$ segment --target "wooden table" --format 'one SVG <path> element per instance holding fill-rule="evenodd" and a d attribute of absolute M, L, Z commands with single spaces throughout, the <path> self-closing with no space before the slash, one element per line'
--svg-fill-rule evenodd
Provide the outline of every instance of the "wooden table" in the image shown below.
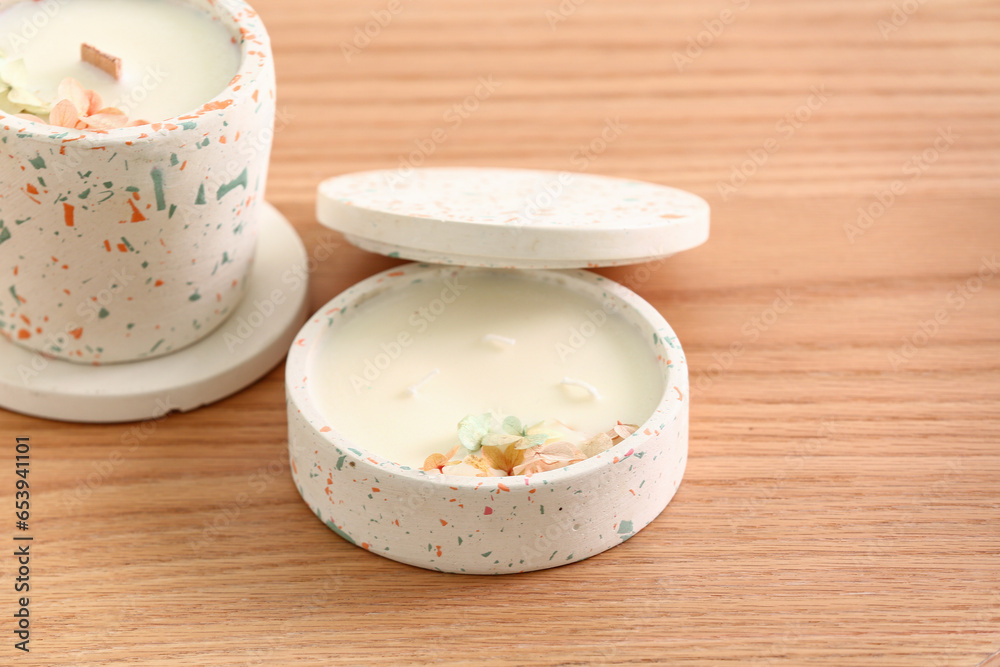
<path fill-rule="evenodd" d="M 312 274 L 312 310 L 353 283 L 398 261 L 356 250 L 314 222 L 314 187 L 328 175 L 401 164 L 523 166 L 627 176 L 680 186 L 704 196 L 714 208 L 710 243 L 658 265 L 600 271 L 633 287 L 666 314 L 687 350 L 692 369 L 690 462 L 679 493 L 659 519 L 626 544 L 584 562 L 548 571 L 495 578 L 436 574 L 385 560 L 348 544 L 319 523 L 299 497 L 287 472 L 282 368 L 216 406 L 141 424 L 74 426 L 0 412 L 0 435 L 12 469 L 14 436 L 29 435 L 33 444 L 34 521 L 31 654 L 13 650 L 14 558 L 4 555 L 0 663 L 15 665 L 507 664 L 976 665 L 1000 647 L 1000 94 L 1000 8 L 988 2 L 895 0 L 857 2 L 768 0 L 668 3 L 657 0 L 422 0 L 260 0 L 257 5 L 271 31 L 280 81 L 280 108 L 268 197 L 292 220 L 312 252 L 323 242 L 339 246 Z M 12 503 L 12 475 L 5 475 L 0 502 Z"/>

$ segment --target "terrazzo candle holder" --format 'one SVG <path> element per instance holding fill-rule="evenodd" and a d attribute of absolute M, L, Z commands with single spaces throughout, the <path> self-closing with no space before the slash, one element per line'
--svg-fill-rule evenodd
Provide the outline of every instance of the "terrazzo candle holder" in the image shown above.
<path fill-rule="evenodd" d="M 421 567 L 448 572 L 499 574 L 542 569 L 578 561 L 622 543 L 657 517 L 676 492 L 686 466 L 688 431 L 688 374 L 684 354 L 671 328 L 655 308 L 621 285 L 588 271 L 522 271 L 530 280 L 555 284 L 593 300 L 596 308 L 617 312 L 649 342 L 662 374 L 664 391 L 654 414 L 632 435 L 603 453 L 567 467 L 528 476 L 490 477 L 459 477 L 403 467 L 345 439 L 324 417 L 310 380 L 332 371 L 318 363 L 322 347 L 336 343 L 338 327 L 361 304 L 390 295 L 422 280 L 476 269 L 411 263 L 379 274 L 355 285 L 325 305 L 303 327 L 289 353 L 286 369 L 290 461 L 294 480 L 305 502 L 328 527 L 351 543 L 385 557 Z"/>
<path fill-rule="evenodd" d="M 18 344 L 60 359 L 90 363 L 123 362 L 155 357 L 186 347 L 209 334 L 226 319 L 243 297 L 254 254 L 259 212 L 263 203 L 275 114 L 274 71 L 267 33 L 257 15 L 243 1 L 194 0 L 190 3 L 218 19 L 230 32 L 241 53 L 239 71 L 222 93 L 192 112 L 148 125 L 104 131 L 65 129 L 0 113 L 0 332 Z"/>

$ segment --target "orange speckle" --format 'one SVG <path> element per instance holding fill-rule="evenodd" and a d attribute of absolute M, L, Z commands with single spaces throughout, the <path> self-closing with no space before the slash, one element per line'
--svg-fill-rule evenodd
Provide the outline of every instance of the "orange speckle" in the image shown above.
<path fill-rule="evenodd" d="M 366 542 L 362 542 L 361 545 L 361 547 L 367 550 L 370 548 L 370 544 Z"/>
<path fill-rule="evenodd" d="M 448 525 L 448 522 L 443 519 L 439 519 L 440 522 L 442 526 L 444 526 Z"/>
<path fill-rule="evenodd" d="M 26 315 L 22 314 L 21 313 L 20 317 L 24 322 L 30 326 L 31 325 L 31 321 L 30 320 Z"/>
<path fill-rule="evenodd" d="M 438 557 L 441 557 L 443 552 L 442 553 L 442 549 L 441 545 L 437 545 L 436 548 L 436 552 Z"/>
<path fill-rule="evenodd" d="M 216 101 L 207 103 L 201 108 L 200 112 L 204 112 L 225 109 L 232 105 L 233 101 L 231 100 L 220 100 Z"/>
<path fill-rule="evenodd" d="M 370 487 L 372 488 L 372 492 L 376 493 L 380 492 L 380 489 L 377 487 Z"/>
<path fill-rule="evenodd" d="M 106 239 L 104 242 L 104 245 L 107 251 L 110 252 L 111 250 L 111 248 L 109 240 Z"/>
<path fill-rule="evenodd" d="M 132 209 L 132 216 L 130 222 L 134 223 L 144 221 L 147 219 L 135 205 L 132 200 L 127 200 Z"/>
<path fill-rule="evenodd" d="M 221 136 L 219 140 L 220 143 L 225 144 L 227 143 L 227 140 L 225 136 Z"/>
<path fill-rule="evenodd" d="M 328 432 L 332 430 L 331 427 L 327 426 L 323 426 L 320 430 L 320 432 Z"/>
<path fill-rule="evenodd" d="M 26 188 L 29 193 L 32 194 L 38 194 L 38 190 L 34 185 L 29 183 Z"/>
<path fill-rule="evenodd" d="M 25 329 L 21 329 L 18 333 L 18 338 L 23 340 L 31 337 L 31 334 L 29 330 Z"/>
<path fill-rule="evenodd" d="M 683 395 L 679 388 L 675 386 L 674 388 L 677 392 L 678 394 L 679 400 L 683 401 Z"/>
<path fill-rule="evenodd" d="M 499 483 L 497 485 L 499 490 L 509 492 L 510 490 L 505 484 L 497 482 Z"/>
<path fill-rule="evenodd" d="M 252 96 L 252 98 L 256 103 L 258 100 L 259 94 L 259 90 L 255 90 Z"/>
<path fill-rule="evenodd" d="M 164 283 L 165 282 L 160 279 L 159 279 L 155 281 L 154 286 L 157 287 L 162 286 Z"/>
<path fill-rule="evenodd" d="M 63 202 L 63 218 L 66 222 L 67 227 L 73 227 L 73 205 Z"/>

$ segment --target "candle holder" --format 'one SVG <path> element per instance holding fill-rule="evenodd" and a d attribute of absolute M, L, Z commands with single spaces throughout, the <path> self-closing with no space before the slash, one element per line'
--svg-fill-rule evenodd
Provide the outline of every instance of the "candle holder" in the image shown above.
<path fill-rule="evenodd" d="M 4 190 L 0 205 L 0 266 L 4 271 L 0 300 L 0 332 L 17 344 L 59 359 L 90 364 L 136 361 L 177 351 L 209 335 L 232 313 L 246 293 L 264 197 L 275 110 L 273 61 L 266 31 L 258 16 L 243 1 L 191 1 L 228 29 L 241 52 L 238 72 L 219 95 L 186 114 L 145 125 L 108 130 L 81 130 L 59 127 L 0 113 L 0 169 Z"/>
<path fill-rule="evenodd" d="M 632 435 L 603 453 L 570 466 L 528 476 L 490 477 L 461 477 L 403 467 L 344 438 L 319 408 L 309 379 L 334 370 L 316 367 L 317 350 L 336 341 L 338 325 L 360 304 L 392 295 L 419 281 L 456 276 L 478 269 L 411 264 L 381 272 L 349 289 L 325 305 L 300 331 L 286 361 L 290 455 L 293 478 L 304 500 L 329 528 L 350 542 L 379 555 L 413 565 L 442 571 L 483 574 L 517 573 L 576 562 L 622 543 L 658 516 L 676 492 L 686 466 L 688 427 L 688 374 L 684 354 L 667 322 L 654 308 L 623 286 L 586 271 L 521 271 L 521 275 L 539 283 L 554 284 L 593 300 L 594 308 L 619 313 L 647 339 L 659 364 L 665 389 L 654 414 Z"/>
<path fill-rule="evenodd" d="M 264 198 L 275 111 L 274 67 L 267 33 L 258 15 L 242 0 L 189 0 L 189 4 L 221 24 L 240 53 L 237 72 L 217 96 L 185 114 L 148 124 L 111 130 L 69 129 L 0 112 L 0 356 L 0 406 L 38 416 L 78 421 L 109 422 L 158 417 L 171 410 L 188 410 L 224 397 L 256 380 L 280 360 L 304 314 L 307 287 L 305 250 L 291 226 Z"/>

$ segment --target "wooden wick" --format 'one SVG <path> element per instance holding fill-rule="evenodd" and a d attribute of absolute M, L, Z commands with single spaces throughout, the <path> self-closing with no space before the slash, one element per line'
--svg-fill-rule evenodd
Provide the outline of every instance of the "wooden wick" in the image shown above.
<path fill-rule="evenodd" d="M 98 68 L 106 73 L 117 81 L 121 79 L 122 63 L 121 58 L 108 54 L 87 43 L 81 43 L 81 60 Z"/>

